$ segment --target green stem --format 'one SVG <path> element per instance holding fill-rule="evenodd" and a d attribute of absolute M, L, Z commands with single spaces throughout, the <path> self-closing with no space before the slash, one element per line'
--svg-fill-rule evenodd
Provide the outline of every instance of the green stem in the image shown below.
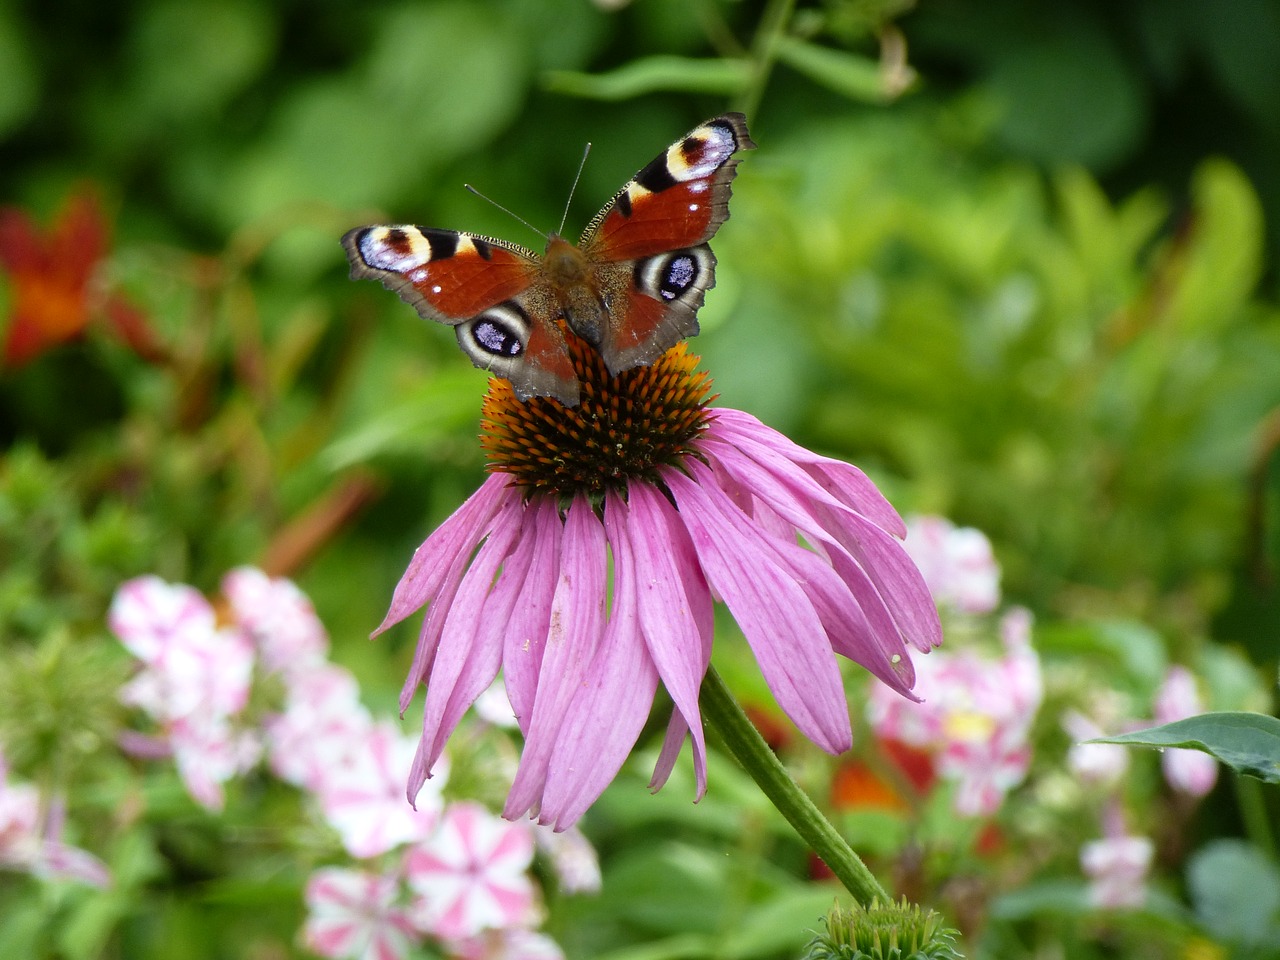
<path fill-rule="evenodd" d="M 741 765 L 800 836 L 827 865 L 860 905 L 869 906 L 877 897 L 882 904 L 890 902 L 887 894 L 864 863 L 794 781 L 733 697 L 715 669 L 711 666 L 702 682 L 700 702 L 703 714 Z"/>
<path fill-rule="evenodd" d="M 777 39 L 785 34 L 796 0 L 769 0 L 753 39 L 750 55 L 753 76 L 750 85 L 739 97 L 735 106 L 750 117 L 754 116 L 761 100 L 776 58 Z"/>
<path fill-rule="evenodd" d="M 1236 789 L 1238 803 L 1245 826 L 1245 833 L 1258 847 L 1273 859 L 1276 855 L 1276 845 L 1262 792 L 1262 787 L 1260 782 L 1250 777 L 1237 776 L 1233 778 Z"/>

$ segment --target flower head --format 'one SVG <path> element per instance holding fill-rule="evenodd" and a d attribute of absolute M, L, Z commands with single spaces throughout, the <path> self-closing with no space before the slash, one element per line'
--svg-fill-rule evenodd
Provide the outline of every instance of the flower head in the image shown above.
<path fill-rule="evenodd" d="M 1218 770 L 1217 761 L 1213 756 L 1195 750 L 1174 748 L 1162 751 L 1161 762 L 1166 781 L 1175 789 L 1194 797 L 1201 797 L 1207 794 L 1216 783 Z M 1156 696 L 1155 719 L 1162 724 L 1174 722 L 1200 713 L 1203 709 L 1193 674 L 1185 667 L 1173 666 L 1169 670 Z"/>
<path fill-rule="evenodd" d="M 527 828 L 500 821 L 479 804 L 463 802 L 448 807 L 438 831 L 428 843 L 410 848 L 404 863 L 409 885 L 418 895 L 416 918 L 420 927 L 445 940 L 461 940 L 479 935 L 487 930 L 529 926 L 537 917 L 534 888 L 527 871 L 533 859 L 534 841 Z"/>
<path fill-rule="evenodd" d="M 1004 614 L 1000 624 L 1004 650 L 1001 657 L 993 658 L 968 650 L 958 653 L 942 653 L 922 663 L 917 689 L 925 702 L 910 703 L 874 688 L 868 703 L 868 715 L 879 736 L 933 753 L 939 774 L 956 783 L 955 807 L 965 816 L 991 815 L 999 809 L 1006 794 L 1025 778 L 1031 759 L 1030 730 L 1043 696 L 1040 661 L 1030 642 L 1030 615 L 1024 610 L 1016 609 Z"/>
<path fill-rule="evenodd" d="M 359 960 L 399 960 L 408 956 L 416 936 L 405 906 L 400 901 L 400 886 L 397 877 L 344 868 L 324 868 L 313 873 L 307 883 L 305 897 L 309 912 L 302 935 L 309 950 L 323 957 Z"/>
<path fill-rule="evenodd" d="M 100 263 L 108 249 L 109 229 L 95 196 L 86 191 L 69 197 L 46 236 L 24 211 L 14 207 L 0 208 L 0 264 L 12 283 L 13 303 L 2 355 L 7 366 L 17 366 L 30 361 L 49 348 L 78 337 L 98 311 L 105 316 L 115 333 L 143 356 L 158 357 L 158 350 L 143 313 L 119 296 L 105 293 L 94 284 Z"/>
<path fill-rule="evenodd" d="M 663 784 L 686 737 L 691 738 L 699 797 L 706 787 L 705 748 L 697 695 L 711 655 L 713 598 L 722 600 L 737 620 L 780 706 L 808 738 L 834 754 L 851 746 L 850 721 L 836 653 L 854 660 L 907 697 L 915 678 L 909 650 L 927 651 L 941 641 L 936 609 L 919 573 L 900 543 L 905 525 L 867 477 L 855 467 L 808 452 L 744 412 L 706 406 L 709 383 L 681 344 L 650 365 L 611 376 L 594 350 L 568 335 L 583 397 L 574 409 L 544 396 L 520 403 L 504 381 L 492 381 L 482 420 L 491 476 L 418 550 L 394 595 L 383 630 L 426 605 L 427 613 L 400 705 L 405 708 L 419 684 L 427 683 L 424 724 L 408 795 L 416 795 L 461 716 L 501 671 L 526 746 L 503 815 L 514 818 L 530 811 L 560 830 L 574 823 L 617 773 L 645 723 L 660 682 L 675 705 L 652 785 Z"/>

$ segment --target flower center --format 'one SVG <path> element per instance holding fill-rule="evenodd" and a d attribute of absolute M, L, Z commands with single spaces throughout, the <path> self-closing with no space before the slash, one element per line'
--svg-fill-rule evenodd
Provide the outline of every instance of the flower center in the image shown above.
<path fill-rule="evenodd" d="M 674 464 L 693 451 L 692 443 L 708 424 L 709 376 L 695 370 L 699 358 L 688 353 L 686 343 L 677 344 L 648 366 L 636 367 L 611 377 L 597 351 L 566 329 L 570 357 L 582 387 L 579 405 L 571 408 L 551 397 L 535 397 L 519 402 L 506 379 L 493 378 L 482 407 L 481 440 L 492 472 L 510 473 L 514 483 L 526 487 L 528 495 L 538 492 L 569 496 L 582 492 L 599 494 L 608 488 L 623 489 L 632 478 L 655 482 L 659 465 Z"/>

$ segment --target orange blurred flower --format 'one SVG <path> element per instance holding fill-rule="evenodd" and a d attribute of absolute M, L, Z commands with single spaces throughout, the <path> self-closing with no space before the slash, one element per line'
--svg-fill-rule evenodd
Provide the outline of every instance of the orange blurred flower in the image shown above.
<path fill-rule="evenodd" d="M 15 207 L 0 208 L 0 265 L 7 274 L 11 287 L 11 310 L 3 350 L 4 365 L 11 367 L 23 365 L 52 347 L 79 337 L 93 318 L 104 317 L 115 334 L 144 358 L 155 359 L 161 354 L 144 314 L 122 297 L 104 290 L 96 281 L 98 268 L 108 250 L 109 226 L 93 193 L 83 190 L 68 197 L 47 234 L 22 210 Z"/>

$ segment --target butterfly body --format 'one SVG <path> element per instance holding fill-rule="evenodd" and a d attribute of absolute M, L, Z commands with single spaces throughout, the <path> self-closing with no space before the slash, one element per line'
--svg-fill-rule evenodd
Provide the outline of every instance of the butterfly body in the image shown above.
<path fill-rule="evenodd" d="M 507 241 L 466 233 L 407 225 L 359 227 L 343 236 L 354 276 L 378 279 L 427 318 L 453 325 L 460 345 L 476 365 L 508 379 L 519 397 L 552 396 L 571 406 L 579 401 L 579 384 L 568 355 L 562 324 L 597 350 L 612 374 L 650 363 L 678 341 L 698 332 L 696 312 L 714 281 L 715 259 L 707 243 L 727 217 L 730 186 L 740 151 L 754 147 L 741 114 L 727 114 L 700 125 L 641 170 L 589 224 L 577 246 L 553 233 L 542 255 Z"/>

